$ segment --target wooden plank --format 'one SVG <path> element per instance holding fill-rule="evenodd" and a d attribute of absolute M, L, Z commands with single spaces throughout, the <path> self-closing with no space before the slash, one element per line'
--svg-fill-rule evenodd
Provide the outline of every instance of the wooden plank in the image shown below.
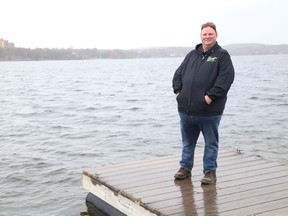
<path fill-rule="evenodd" d="M 224 190 L 223 191 L 215 188 L 209 191 L 209 187 L 204 186 L 201 188 L 203 192 L 198 192 L 193 190 L 192 184 L 190 187 L 186 185 L 182 188 L 180 188 L 180 193 L 179 191 L 162 194 L 161 193 L 162 197 L 158 196 L 158 199 L 153 196 L 151 197 L 142 198 L 142 201 L 154 207 L 152 208 L 162 209 L 172 204 L 175 206 L 178 200 L 181 200 L 187 190 L 193 191 L 194 195 L 194 199 L 199 201 L 203 199 L 203 193 L 209 194 L 209 196 L 216 196 L 217 194 L 218 204 L 222 203 L 240 200 L 245 199 L 252 197 L 264 195 L 268 193 L 269 194 L 272 192 L 278 192 L 283 191 L 288 189 L 288 186 L 285 184 L 280 184 L 270 186 L 255 188 L 248 190 L 243 189 L 245 188 L 238 188 L 238 190 L 235 190 L 232 188 Z M 198 202 L 198 207 L 202 207 L 204 203 L 199 204 Z M 288 190 L 287 193 L 288 195 Z"/>
<path fill-rule="evenodd" d="M 240 192 L 250 190 L 256 187 L 261 187 L 262 183 L 266 183 L 266 186 L 273 184 L 272 180 L 276 180 L 273 178 L 277 177 L 278 180 L 281 180 L 281 175 L 283 178 L 282 183 L 284 182 L 283 181 L 287 180 L 288 174 L 287 168 L 285 166 L 281 166 L 278 170 L 274 168 L 272 169 L 262 170 L 262 175 L 260 175 L 260 171 L 253 174 L 255 180 L 251 180 L 251 178 L 246 176 L 241 179 L 237 179 L 233 181 L 236 182 L 240 182 L 229 186 L 223 186 L 221 185 L 226 183 L 221 183 L 223 182 L 217 183 L 218 190 L 217 188 L 217 195 L 218 199 L 220 199 L 223 192 L 227 195 L 235 194 Z M 182 197 L 181 196 L 181 195 L 177 197 L 169 195 L 166 193 L 165 197 L 174 197 L 168 200 L 167 199 L 153 203 L 149 203 L 154 208 L 160 209 L 162 213 L 163 212 L 168 213 L 177 210 L 173 210 L 178 208 L 182 209 L 181 203 L 179 203 L 180 207 L 177 204 L 177 200 Z M 215 190 L 211 190 L 209 194 L 216 194 Z M 249 186 L 252 182 L 256 183 L 251 187 L 246 188 Z M 194 194 L 195 192 L 202 195 L 201 192 L 197 191 L 194 190 Z M 147 199 L 142 199 L 143 201 L 148 203 Z M 168 209 L 163 209 L 165 206 L 169 206 Z M 266 191 L 266 188 L 262 186 L 262 190 L 265 189 Z M 241 197 L 239 194 L 237 194 L 238 198 Z M 243 183 L 247 180 L 247 184 Z M 147 197 L 148 201 L 151 198 Z M 231 184 L 231 181 L 227 182 Z M 221 190 L 220 191 L 221 188 L 225 188 Z M 197 196 L 193 198 L 197 198 Z M 236 188 L 234 187 L 239 186 Z M 240 184 L 241 187 L 239 187 Z M 202 198 L 201 196 L 200 199 Z"/>
<path fill-rule="evenodd" d="M 179 190 L 177 187 L 173 187 L 173 189 L 167 187 L 164 189 L 160 188 L 159 190 L 153 190 L 153 192 L 147 191 L 142 192 L 144 193 L 134 193 L 138 195 L 136 196 L 142 197 L 142 200 L 145 201 L 147 196 L 149 200 L 151 202 L 159 200 L 163 200 L 163 194 L 166 194 L 165 198 L 169 197 L 169 196 L 173 197 L 177 197 L 177 194 L 179 194 Z M 232 188 L 231 191 L 230 193 L 227 189 L 231 188 L 231 187 L 226 187 L 222 191 L 226 191 L 228 192 L 225 192 L 230 194 L 235 192 L 235 187 L 233 187 Z M 234 178 L 232 177 L 228 176 L 224 179 L 221 177 L 219 181 L 220 183 L 222 182 L 229 181 L 229 178 Z M 275 171 L 279 171 L 279 169 L 273 165 L 273 166 L 269 168 L 269 166 L 267 169 Z M 257 171 L 257 167 L 249 166 L 250 172 L 251 171 Z M 263 166 L 263 163 L 259 168 L 260 171 Z M 222 186 L 218 184 L 217 187 L 221 187 Z M 257 187 L 257 185 L 254 185 L 253 188 Z M 267 166 L 265 163 L 266 167 L 263 168 L 266 168 Z M 191 178 L 194 179 L 194 176 Z M 286 167 L 282 168 L 285 169 L 285 168 Z"/>
<path fill-rule="evenodd" d="M 156 159 L 97 168 L 97 167 L 83 171 L 83 186 L 91 192 L 128 215 L 146 216 L 147 215 L 212 215 L 248 215 L 259 214 L 266 215 L 281 214 L 288 210 L 288 170 L 287 165 L 283 165 L 278 163 L 267 161 L 259 157 L 253 157 L 223 149 L 219 154 L 217 174 L 218 180 L 216 184 L 207 186 L 200 185 L 200 181 L 203 176 L 202 169 L 202 162 L 203 152 L 199 151 L 195 157 L 195 167 L 193 168 L 192 177 L 181 181 L 174 181 L 174 174 L 179 168 L 179 156 L 169 156 Z"/>
<path fill-rule="evenodd" d="M 117 173 L 123 173 L 124 170 L 126 174 L 126 170 L 127 171 L 131 172 L 139 170 L 147 169 L 147 167 L 153 167 L 154 165 L 161 164 L 163 165 L 170 162 L 179 166 L 178 160 L 179 162 L 180 158 L 179 156 L 172 155 L 174 156 L 169 156 L 158 158 L 157 160 L 153 159 L 146 160 L 128 163 L 118 164 L 105 167 L 99 167 L 87 168 L 84 170 L 90 173 L 97 173 L 100 175 L 105 174 L 105 177 L 107 177 L 111 174 L 112 175 L 117 175 Z M 234 151 L 235 152 L 224 150 L 219 151 L 219 155 L 221 155 L 221 158 L 230 157 L 232 157 L 238 154 L 238 153 Z M 195 160 L 201 160 L 203 156 L 203 152 L 202 150 L 198 150 L 198 151 L 195 155 Z M 145 164 L 145 166 L 142 165 Z"/>
<path fill-rule="evenodd" d="M 130 190 L 129 191 L 142 197 L 146 197 L 147 191 L 154 190 L 160 187 L 160 188 L 165 188 L 175 184 L 171 180 L 173 177 L 175 170 L 173 170 L 167 178 L 167 172 L 163 177 L 161 174 L 161 185 L 159 186 L 157 179 L 153 182 L 153 184 L 146 185 L 141 185 L 140 188 L 136 187 L 135 187 Z M 218 179 L 225 175 L 230 176 L 235 175 L 233 174 L 238 173 L 242 175 L 247 172 L 250 170 L 251 172 L 255 172 L 256 170 L 265 169 L 269 168 L 270 166 L 275 167 L 275 163 L 271 164 L 260 164 L 259 166 L 255 165 L 254 166 L 254 161 L 251 161 L 251 162 L 244 165 L 244 168 L 239 168 L 235 169 L 235 168 L 226 173 L 227 172 L 223 171 L 216 172 L 220 174 L 218 174 Z M 200 181 L 203 176 L 202 172 L 197 172 L 199 173 L 194 175 L 194 171 L 193 169 L 192 176 L 193 181 Z M 225 178 L 221 180 L 225 181 Z M 245 169 L 247 169 L 247 170 L 245 173 Z M 145 188 L 141 188 L 144 187 L 145 186 Z"/>
<path fill-rule="evenodd" d="M 263 197 L 264 201 L 261 203 L 254 203 L 250 205 L 244 205 L 241 203 L 239 207 L 233 210 L 222 212 L 222 207 L 221 205 L 220 210 L 221 216 L 229 216 L 233 215 L 237 216 L 250 215 L 256 215 L 259 213 L 264 213 L 272 209 L 273 210 L 281 208 L 283 208 L 283 214 L 284 214 L 286 210 L 286 216 L 288 212 L 287 203 L 287 198 L 288 200 L 287 191 L 285 195 L 281 192 L 276 194 L 280 196 L 278 199 L 273 196 L 270 200 L 268 197 Z"/>
<path fill-rule="evenodd" d="M 287 216 L 288 214 L 288 210 L 286 205 L 282 208 L 270 210 L 272 209 L 270 209 L 264 212 L 258 213 L 257 216 Z M 252 216 L 252 215 L 248 215 L 251 216 Z M 256 214 L 252 214 L 254 215 Z"/>
<path fill-rule="evenodd" d="M 118 169 L 114 171 L 112 170 L 108 173 L 103 173 L 103 172 L 99 175 L 104 175 L 105 179 L 112 182 L 115 181 L 119 182 L 119 180 L 123 179 L 127 179 L 127 174 L 129 174 L 129 178 L 139 177 L 143 177 L 150 178 L 146 176 L 149 174 L 155 175 L 155 173 L 159 173 L 165 175 L 165 172 L 171 171 L 176 172 L 179 168 L 179 164 L 175 163 L 175 158 L 173 158 L 174 160 L 168 161 L 164 160 L 159 163 L 155 163 L 149 166 L 150 165 L 145 164 L 145 165 L 146 166 L 142 167 L 131 168 L 123 173 L 123 170 L 118 170 Z M 231 166 L 231 169 L 235 169 L 235 166 L 232 167 L 235 163 L 239 163 L 232 159 L 226 162 L 223 158 L 220 163 L 222 167 L 227 167 L 226 169 L 230 169 L 227 166 Z M 193 170 L 193 171 L 197 170 L 197 171 L 202 169 L 202 162 L 201 164 L 197 164 Z M 245 162 L 241 161 L 244 163 L 250 161 L 256 162 L 255 158 L 250 157 L 252 158 L 245 158 Z M 266 163 L 262 161 L 264 160 L 259 159 L 260 164 L 261 163 Z M 244 166 L 246 165 L 244 164 L 240 164 Z M 171 175 L 174 176 L 174 174 Z M 227 156 L 226 159 L 227 161 Z M 130 180 L 133 181 L 135 180 Z"/>
<path fill-rule="evenodd" d="M 214 204 L 217 208 L 218 214 L 223 205 L 226 205 L 232 209 L 235 208 L 235 202 L 238 209 L 239 203 L 243 202 L 244 203 L 252 204 L 252 202 L 247 201 L 249 198 L 259 200 L 263 197 L 268 196 L 270 199 L 270 193 L 288 193 L 288 188 L 287 184 L 277 185 L 248 190 L 249 191 L 235 191 L 235 193 L 226 195 L 219 194 L 220 191 L 215 188 L 213 189 L 209 186 L 202 186 L 203 193 L 196 193 L 192 189 L 193 193 L 193 201 L 196 206 L 197 204 L 197 210 L 199 214 L 203 214 L 210 211 L 210 214 L 215 213 L 216 209 L 212 208 Z M 175 204 L 165 209 L 163 208 L 168 204 L 162 202 L 162 206 L 157 206 L 160 211 L 168 215 L 172 215 L 183 212 L 183 208 L 182 203 L 178 204 L 180 205 Z M 189 202 L 191 199 L 187 199 L 186 198 L 185 193 L 181 193 L 182 197 L 185 198 L 182 202 L 185 203 Z M 186 186 L 185 192 L 188 188 Z M 175 202 L 171 201 L 170 204 Z M 156 206 L 151 205 L 155 208 Z M 235 214 L 230 214 L 233 215 Z"/>
<path fill-rule="evenodd" d="M 149 207 L 145 207 L 145 204 L 141 202 L 141 201 L 126 193 L 122 191 L 120 191 L 108 185 L 103 184 L 99 181 L 95 181 L 95 180 L 84 173 L 82 176 L 82 183 L 84 188 L 106 202 L 110 205 L 127 215 L 136 216 L 154 216 L 161 215 L 161 213 Z"/>
<path fill-rule="evenodd" d="M 164 188 L 175 185 L 174 184 L 174 182 L 170 180 L 174 180 L 174 173 L 178 170 L 174 169 L 170 172 L 164 173 L 163 177 L 161 174 L 158 178 L 158 174 L 152 173 L 150 174 L 153 176 L 147 176 L 142 178 L 141 177 L 141 182 L 138 182 L 140 179 L 133 178 L 134 182 L 133 180 L 131 183 L 132 184 L 122 185 L 123 190 L 127 190 L 132 193 L 136 193 L 145 192 L 156 189 L 160 187 Z M 200 169 L 195 168 L 192 173 L 192 178 L 197 181 L 200 181 L 203 176 L 202 172 L 202 168 Z M 229 174 L 237 171 L 237 169 L 235 169 L 235 165 L 229 164 L 231 165 L 226 166 L 227 168 L 231 167 L 230 171 L 226 173 L 225 171 L 217 171 L 219 174 L 218 176 L 225 175 L 229 175 Z M 245 167 L 253 167 L 255 163 L 250 157 L 249 160 L 241 163 L 238 165 L 240 168 Z M 120 184 L 114 183 L 120 187 L 121 186 L 121 182 L 117 182 Z M 194 175 L 194 174 L 198 169 L 198 174 Z M 223 174 L 219 175 L 222 172 Z"/>

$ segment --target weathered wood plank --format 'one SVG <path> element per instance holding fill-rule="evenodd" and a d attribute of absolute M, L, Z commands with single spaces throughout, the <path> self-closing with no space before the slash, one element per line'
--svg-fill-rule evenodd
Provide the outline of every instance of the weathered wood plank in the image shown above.
<path fill-rule="evenodd" d="M 287 191 L 285 196 L 283 193 L 276 193 L 279 194 L 280 198 L 278 199 L 271 199 L 264 197 L 265 202 L 259 203 L 257 204 L 253 203 L 253 205 L 240 205 L 239 208 L 237 208 L 233 210 L 222 212 L 224 210 L 220 209 L 221 216 L 229 216 L 233 215 L 237 216 L 250 215 L 256 215 L 260 213 L 264 213 L 271 210 L 276 210 L 280 208 L 282 208 L 283 212 L 280 214 L 288 213 L 287 202 L 288 197 L 287 196 Z"/>
<path fill-rule="evenodd" d="M 174 174 L 179 168 L 179 156 L 174 155 L 155 159 L 137 162 L 114 165 L 106 167 L 96 167 L 89 169 L 83 171 L 83 187 L 128 215 L 146 216 L 147 215 L 175 215 L 179 216 L 198 215 L 217 215 L 221 216 L 230 215 L 251 215 L 258 214 L 267 216 L 271 215 L 284 214 L 288 212 L 288 170 L 287 165 L 283 165 L 278 163 L 267 161 L 259 157 L 249 156 L 225 149 L 219 152 L 217 175 L 218 179 L 216 184 L 207 186 L 200 185 L 200 181 L 203 176 L 202 169 L 202 164 L 203 150 L 199 150 L 195 157 L 195 166 L 192 172 L 192 177 L 181 181 L 174 181 Z"/>
<path fill-rule="evenodd" d="M 153 167 L 153 166 L 158 164 L 162 165 L 162 167 L 167 163 L 175 164 L 175 160 L 176 161 L 176 165 L 179 165 L 178 161 L 181 160 L 179 156 L 172 155 L 172 156 L 161 157 L 156 159 L 152 159 L 134 162 L 128 163 L 118 164 L 105 167 L 106 166 L 99 167 L 87 168 L 84 170 L 90 173 L 98 173 L 99 175 L 103 174 L 107 177 L 111 175 L 117 175 L 117 173 L 123 173 L 123 171 L 125 171 L 124 173 L 129 172 L 133 172 L 139 170 L 144 170 L 148 168 L 146 167 Z M 221 158 L 232 157 L 238 154 L 237 152 L 233 152 L 225 150 L 221 150 L 220 152 L 219 150 L 219 156 L 221 153 Z M 198 150 L 200 151 L 195 154 L 195 160 L 197 160 L 201 161 L 203 152 L 202 150 Z M 142 165 L 145 164 L 145 166 Z"/>
<path fill-rule="evenodd" d="M 286 204 L 283 208 L 275 209 L 271 210 L 273 209 L 266 210 L 265 212 L 258 213 L 257 216 L 286 216 L 288 215 L 287 211 L 288 213 L 288 210 L 286 206 Z M 256 215 L 254 214 L 250 214 L 252 215 L 248 215 L 251 216 Z"/>
<path fill-rule="evenodd" d="M 258 187 L 259 188 L 266 193 L 270 194 L 271 191 L 267 192 L 267 188 L 275 181 L 276 186 L 280 182 L 278 181 L 282 180 L 283 191 L 287 185 L 283 185 L 285 181 L 288 177 L 287 167 L 281 165 L 280 167 L 262 170 L 263 171 L 254 171 L 251 177 L 255 176 L 253 181 L 248 175 L 240 179 L 236 174 L 234 182 L 240 182 L 235 184 L 229 185 L 221 182 L 217 184 L 217 191 L 213 188 L 207 191 L 211 198 L 211 194 L 217 194 L 218 201 L 221 200 L 223 195 L 229 196 L 228 199 L 233 201 L 233 195 L 237 197 L 236 201 L 242 198 L 247 200 L 248 195 L 244 196 L 240 194 L 244 191 L 250 191 Z M 169 195 L 169 192 L 165 192 L 165 197 L 173 197 L 169 199 L 160 200 L 149 203 L 152 206 L 167 214 L 170 212 L 178 212 L 182 209 L 182 205 L 180 202 L 180 208 L 177 204 L 177 200 L 182 197 L 186 197 L 182 194 L 177 196 Z M 205 186 L 201 188 L 204 190 L 203 194 L 202 192 L 196 189 L 193 193 L 195 193 L 194 198 L 196 200 L 203 199 L 202 195 L 206 193 L 204 189 L 208 189 L 210 188 Z M 150 200 L 150 196 L 142 199 L 143 201 L 148 203 L 145 199 Z M 253 197 L 257 197 L 257 193 L 253 193 Z M 253 182 L 255 183 L 251 188 L 251 185 Z M 198 208 L 202 206 L 198 203 Z M 165 205 L 169 207 L 165 210 Z M 266 183 L 265 187 L 264 188 L 263 183 Z M 277 176 L 277 181 L 274 180 Z M 227 182 L 231 184 L 230 181 Z"/>
<path fill-rule="evenodd" d="M 121 182 L 115 182 L 115 186 L 116 185 L 120 187 L 122 186 L 122 189 L 125 190 L 129 191 L 129 193 L 136 193 L 145 192 L 156 189 L 160 187 L 164 188 L 175 185 L 174 184 L 173 179 L 174 174 L 177 170 L 178 169 L 174 169 L 169 172 L 166 173 L 162 176 L 161 174 L 158 178 L 158 174 L 150 174 L 153 176 L 147 176 L 142 178 L 138 180 L 142 180 L 139 182 L 135 179 L 130 183 L 132 184 L 121 185 Z M 199 182 L 203 176 L 202 172 L 202 168 L 199 169 L 195 168 L 192 173 L 193 182 L 194 180 Z M 229 170 L 231 171 L 221 171 L 217 172 L 219 177 L 218 178 L 223 175 L 223 176 L 232 174 L 238 170 L 234 168 L 236 167 L 231 164 L 227 166 L 227 168 L 234 167 Z M 245 162 L 241 161 L 243 162 L 239 165 L 240 168 L 245 167 L 251 167 L 255 165 L 255 161 L 248 161 L 252 163 Z M 193 174 L 196 173 L 198 174 Z"/>
<path fill-rule="evenodd" d="M 159 190 L 147 191 L 146 191 L 142 193 L 134 193 L 138 195 L 136 196 L 142 197 L 142 201 L 146 201 L 146 197 L 150 202 L 154 202 L 158 200 L 163 200 L 163 194 L 165 194 L 165 198 L 167 199 L 169 197 L 177 197 L 181 196 L 177 187 L 173 187 L 173 189 L 167 187 L 165 188 L 160 188 Z M 221 190 L 222 194 L 224 192 L 229 195 L 235 193 L 235 187 L 226 187 Z M 279 171 L 278 167 L 273 166 L 267 168 L 266 172 L 269 172 L 269 170 L 275 171 L 275 172 Z M 229 181 L 229 177 L 233 179 L 233 174 L 232 177 L 228 176 L 224 179 L 221 180 L 220 183 L 222 182 Z M 262 169 L 257 170 L 257 168 L 250 166 L 249 165 L 250 171 L 258 171 Z M 244 189 L 243 186 L 240 185 L 240 187 L 236 187 L 236 190 Z M 253 185 L 252 189 L 255 188 L 256 188 L 261 185 L 255 184 L 257 185 Z M 218 188 L 222 186 L 221 185 L 217 185 Z M 251 186 L 250 188 L 249 186 L 248 190 L 251 190 Z M 270 182 L 269 184 L 264 187 L 271 185 L 270 184 Z M 284 166 L 282 169 L 286 169 Z M 194 175 L 192 178 L 194 179 Z M 277 185 L 279 184 L 277 181 Z M 198 179 L 200 180 L 199 176 Z M 250 182 L 249 185 L 250 186 Z"/>
<path fill-rule="evenodd" d="M 252 205 L 251 199 L 257 202 L 263 201 L 262 197 L 266 198 L 273 199 L 269 194 L 273 193 L 277 196 L 278 193 L 288 194 L 288 188 L 287 184 L 281 183 L 283 184 L 264 187 L 243 191 L 238 191 L 236 190 L 232 193 L 222 195 L 220 190 L 216 189 L 216 187 L 206 186 L 202 186 L 203 193 L 196 193 L 191 187 L 192 195 L 194 200 L 194 204 L 197 205 L 197 210 L 199 214 L 203 214 L 210 211 L 210 214 L 213 215 L 212 213 L 217 211 L 219 214 L 220 210 L 224 211 L 232 210 L 236 207 L 239 208 L 240 204 L 245 205 Z M 156 207 L 152 204 L 148 203 L 149 204 L 167 215 L 179 213 L 183 211 L 183 203 L 189 202 L 191 198 L 186 199 L 186 193 L 187 187 L 185 189 L 181 189 L 181 191 L 184 190 L 184 191 L 178 199 L 180 201 L 182 197 L 182 203 L 179 203 L 175 203 L 175 200 L 166 200 L 166 202 L 159 202 Z M 226 209 L 223 210 L 223 206 L 226 205 Z M 229 188 L 231 192 L 233 191 L 233 188 Z M 209 209 L 206 208 L 209 204 Z M 170 206 L 167 208 L 164 206 Z M 213 204 L 215 206 L 212 208 Z"/>
<path fill-rule="evenodd" d="M 118 189 L 111 187 L 113 186 L 106 185 L 99 181 L 95 181 L 95 180 L 84 173 L 82 177 L 82 183 L 85 189 L 94 194 L 98 197 L 106 202 L 110 205 L 127 215 L 132 216 L 146 216 L 144 215 L 151 216 L 162 215 L 161 213 L 156 210 L 153 209 L 145 206 L 146 205 L 131 195 L 125 193 L 125 192 L 117 190 Z"/>

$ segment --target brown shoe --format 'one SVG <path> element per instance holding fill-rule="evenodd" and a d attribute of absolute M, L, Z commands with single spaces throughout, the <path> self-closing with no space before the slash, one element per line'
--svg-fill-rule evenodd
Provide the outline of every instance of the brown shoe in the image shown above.
<path fill-rule="evenodd" d="M 186 178 L 191 176 L 191 172 L 190 172 L 187 170 L 183 168 L 180 168 L 178 172 L 174 175 L 174 178 L 177 180 L 182 180 Z"/>
<path fill-rule="evenodd" d="M 210 171 L 206 173 L 204 177 L 203 177 L 201 181 L 203 185 L 204 184 L 212 184 L 216 182 L 217 181 L 216 172 L 212 171 Z"/>

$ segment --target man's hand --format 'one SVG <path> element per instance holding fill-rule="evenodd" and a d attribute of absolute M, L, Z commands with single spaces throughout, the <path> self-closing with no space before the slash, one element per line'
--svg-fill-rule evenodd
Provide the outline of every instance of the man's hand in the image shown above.
<path fill-rule="evenodd" d="M 204 97 L 206 102 L 208 105 L 212 103 L 212 99 L 207 95 L 204 95 L 206 96 Z"/>

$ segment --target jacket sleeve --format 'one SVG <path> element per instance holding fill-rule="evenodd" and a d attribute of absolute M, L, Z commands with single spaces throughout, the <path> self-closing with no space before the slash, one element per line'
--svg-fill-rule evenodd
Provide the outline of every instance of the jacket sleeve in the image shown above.
<path fill-rule="evenodd" d="M 182 74 L 185 69 L 188 62 L 189 56 L 188 58 L 189 54 L 188 54 L 182 62 L 180 66 L 177 69 L 174 74 L 172 82 L 172 85 L 174 93 L 176 94 L 180 92 L 182 88 Z"/>
<path fill-rule="evenodd" d="M 234 80 L 234 69 L 232 61 L 229 54 L 226 52 L 227 53 L 223 53 L 220 59 L 219 64 L 217 69 L 218 71 L 218 75 L 215 82 L 214 86 L 209 90 L 205 93 L 213 100 L 217 100 L 217 98 L 224 96 L 227 94 Z"/>

